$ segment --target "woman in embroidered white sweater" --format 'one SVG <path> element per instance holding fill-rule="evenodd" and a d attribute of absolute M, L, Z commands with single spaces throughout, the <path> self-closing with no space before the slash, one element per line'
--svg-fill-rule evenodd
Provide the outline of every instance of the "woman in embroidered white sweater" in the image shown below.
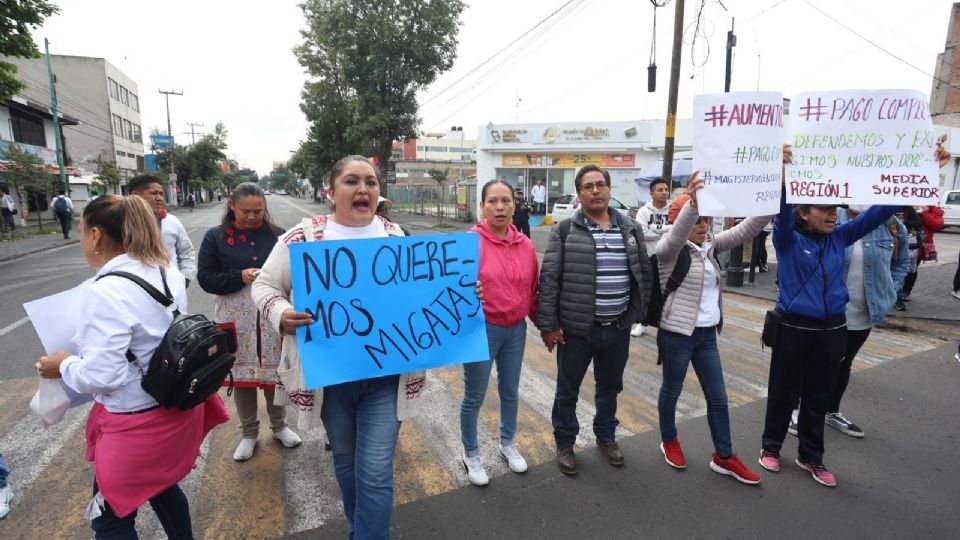
<path fill-rule="evenodd" d="M 335 163 L 330 174 L 327 194 L 334 204 L 334 214 L 306 219 L 283 235 L 273 249 L 252 287 L 254 301 L 276 330 L 283 335 L 280 366 L 277 373 L 284 391 L 276 396 L 285 396 L 300 409 L 299 429 L 308 429 L 315 424 L 318 411 L 326 431 L 334 458 L 335 473 L 340 489 L 351 538 L 388 538 L 393 500 L 393 461 L 401 420 L 409 417 L 424 387 L 425 375 L 422 371 L 337 384 L 314 390 L 305 388 L 295 334 L 296 328 L 312 324 L 310 314 L 297 312 L 292 307 L 289 244 L 310 241 L 358 239 L 405 235 L 398 226 L 375 214 L 379 193 L 378 170 L 363 156 L 347 156 Z"/>

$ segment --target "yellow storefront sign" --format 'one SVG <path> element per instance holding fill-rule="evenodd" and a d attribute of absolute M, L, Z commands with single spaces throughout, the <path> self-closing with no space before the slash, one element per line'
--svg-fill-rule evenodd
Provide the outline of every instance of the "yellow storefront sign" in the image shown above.
<path fill-rule="evenodd" d="M 631 154 L 503 154 L 502 159 L 502 167 L 531 167 L 554 168 L 578 168 L 591 164 L 605 168 L 635 168 L 635 156 Z"/>

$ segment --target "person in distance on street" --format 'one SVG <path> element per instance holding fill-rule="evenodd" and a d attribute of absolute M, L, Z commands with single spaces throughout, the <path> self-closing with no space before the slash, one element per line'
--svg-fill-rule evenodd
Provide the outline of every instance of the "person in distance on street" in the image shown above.
<path fill-rule="evenodd" d="M 61 227 L 64 240 L 69 238 L 69 232 L 72 228 L 72 222 L 74 207 L 72 200 L 66 195 L 64 190 L 60 189 L 57 196 L 51 200 L 50 206 L 59 222 Z"/>
<path fill-rule="evenodd" d="M 108 276 L 85 283 L 82 313 L 71 314 L 82 321 L 73 339 L 77 353 L 61 351 L 40 358 L 35 367 L 43 378 L 62 378 L 65 385 L 80 394 L 92 394 L 95 402 L 87 423 L 87 459 L 94 462 L 94 497 L 86 511 L 97 538 L 136 538 L 135 521 L 138 507 L 149 500 L 168 538 L 193 538 L 188 500 L 178 484 L 193 468 L 203 440 L 209 430 L 229 419 L 221 398 L 214 393 L 204 403 L 190 409 L 164 408 L 141 387 L 141 380 L 172 321 L 174 315 L 133 282 L 119 276 Z M 107 195 L 87 204 L 82 214 L 79 229 L 82 252 L 99 277 L 109 272 L 123 271 L 139 276 L 161 291 L 169 290 L 179 310 L 186 314 L 187 300 L 183 276 L 170 262 L 150 207 L 141 198 Z"/>
<path fill-rule="evenodd" d="M 514 203 L 513 224 L 518 230 L 529 238 L 531 238 L 530 225 L 529 226 L 530 207 L 522 191 L 518 189 L 515 194 Z"/>
<path fill-rule="evenodd" d="M 164 189 L 160 179 L 152 175 L 140 175 L 131 179 L 128 185 L 128 192 L 144 199 L 151 207 L 155 215 L 155 221 L 159 226 L 163 241 L 170 256 L 171 266 L 176 268 L 184 275 L 187 285 L 195 278 L 197 270 L 196 256 L 193 244 L 181 222 L 176 216 L 168 213 L 164 199 Z"/>
<path fill-rule="evenodd" d="M 235 461 L 246 461 L 253 456 L 259 432 L 258 407 L 258 390 L 263 392 L 273 437 L 289 449 L 302 443 L 300 437 L 285 424 L 285 407 L 274 404 L 275 379 L 280 356 L 280 338 L 262 318 L 250 295 L 250 287 L 283 231 L 271 221 L 262 189 L 256 183 L 246 182 L 238 185 L 231 194 L 221 224 L 207 231 L 202 241 L 199 253 L 197 278 L 201 288 L 214 296 L 214 312 L 216 320 L 233 327 L 237 343 L 236 361 L 233 367 L 233 393 L 241 434 L 240 442 L 234 454 Z"/>
<path fill-rule="evenodd" d="M 514 207 L 511 185 L 502 180 L 493 180 L 486 183 L 481 190 L 481 214 L 484 219 L 470 230 L 480 235 L 480 260 L 478 278 L 485 288 L 484 305 L 490 360 L 464 364 L 464 395 L 460 411 L 461 433 L 464 453 L 461 457 L 470 482 L 479 486 L 486 485 L 489 480 L 480 457 L 478 435 L 479 410 L 483 403 L 493 363 L 497 364 L 497 379 L 500 402 L 500 428 L 499 453 L 513 472 L 522 473 L 527 470 L 527 464 L 515 445 L 514 438 L 517 432 L 518 396 L 526 333 L 525 318 L 530 317 L 535 324 L 538 294 L 538 260 L 531 240 L 519 232 L 510 222 Z"/>
<path fill-rule="evenodd" d="M 690 266 L 679 287 L 666 298 L 657 335 L 658 355 L 663 367 L 662 383 L 658 400 L 659 423 L 662 441 L 660 448 L 668 464 L 677 469 L 685 469 L 686 463 L 678 437 L 675 421 L 676 407 L 688 368 L 692 364 L 707 402 L 707 418 L 715 450 L 709 465 L 712 470 L 720 474 L 728 475 L 745 484 L 758 484 L 761 477 L 746 467 L 733 451 L 727 400 L 717 339 L 723 324 L 720 267 L 715 254 L 748 242 L 762 230 L 772 216 L 751 217 L 734 227 L 716 235 L 712 234 L 712 218 L 700 216 L 697 204 L 697 192 L 705 185 L 695 171 L 689 182 L 688 193 L 676 199 L 669 207 L 669 222 L 673 225 L 658 242 L 656 249 L 660 280 L 659 286 L 663 288 L 672 274 L 682 250 L 686 250 L 690 258 Z"/>
<path fill-rule="evenodd" d="M 650 183 L 649 190 L 651 200 L 645 203 L 637 212 L 637 220 L 642 229 L 645 247 L 648 255 L 654 255 L 658 241 L 670 230 L 672 225 L 668 222 L 669 208 L 667 204 L 670 194 L 669 183 L 662 178 L 656 178 Z M 631 330 L 631 337 L 641 337 L 645 329 L 641 323 L 636 323 Z"/>
<path fill-rule="evenodd" d="M 544 343 L 550 352 L 557 348 L 557 383 L 552 415 L 558 465 L 562 474 L 575 475 L 578 470 L 573 447 L 580 429 L 576 411 L 581 383 L 592 361 L 594 369 L 596 414 L 592 425 L 598 448 L 610 465 L 623 467 L 624 455 L 615 438 L 617 419 L 617 397 L 623 388 L 623 375 L 629 355 L 631 325 L 640 321 L 648 309 L 652 271 L 637 222 L 610 208 L 610 174 L 594 165 L 587 165 L 579 170 L 574 180 L 581 206 L 572 217 L 554 226 L 550 234 L 541 269 L 537 322 Z"/>
<path fill-rule="evenodd" d="M 291 304 L 290 243 L 404 236 L 396 224 L 374 214 L 380 191 L 377 169 L 366 157 L 353 155 L 342 158 L 333 165 L 329 177 L 327 194 L 333 204 L 333 214 L 308 217 L 281 236 L 252 286 L 253 299 L 272 329 L 281 333 L 283 338 L 278 375 L 286 396 L 301 409 L 297 426 L 302 430 L 316 426 L 317 412 L 323 422 L 333 454 L 336 479 L 340 489 L 351 538 L 375 539 L 388 538 L 393 504 L 393 462 L 401 421 L 412 416 L 425 384 L 425 373 L 421 371 L 335 384 L 313 392 L 305 387 L 297 345 L 296 328 L 313 324 L 311 314 L 296 311 Z"/>
<path fill-rule="evenodd" d="M 776 308 L 780 315 L 776 342 L 773 346 L 768 386 L 768 398 L 759 463 L 773 473 L 780 470 L 780 451 L 790 422 L 793 406 L 800 400 L 798 423 L 799 450 L 796 464 L 810 473 L 814 480 L 829 487 L 837 486 L 836 476 L 824 466 L 824 421 L 847 347 L 847 322 L 845 313 L 849 297 L 844 270 L 846 249 L 889 219 L 900 208 L 895 206 L 872 206 L 856 219 L 838 225 L 837 205 L 787 204 L 784 190 L 779 214 L 774 221 L 773 236 L 778 262 L 779 293 Z M 784 151 L 784 163 L 789 162 L 792 152 L 788 146 Z M 937 146 L 937 158 L 944 150 Z"/>

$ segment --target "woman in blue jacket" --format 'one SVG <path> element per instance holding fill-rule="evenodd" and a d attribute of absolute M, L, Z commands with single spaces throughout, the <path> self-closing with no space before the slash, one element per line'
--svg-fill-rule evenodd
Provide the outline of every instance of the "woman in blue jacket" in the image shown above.
<path fill-rule="evenodd" d="M 783 196 L 780 214 L 774 219 L 773 240 L 777 255 L 780 290 L 776 308 L 781 315 L 777 338 L 771 357 L 766 416 L 759 462 L 766 469 L 776 473 L 780 468 L 780 452 L 791 418 L 791 413 L 798 398 L 801 403 L 798 420 L 799 451 L 796 463 L 821 484 L 832 487 L 836 485 L 836 478 L 823 464 L 824 445 L 823 440 L 824 420 L 845 353 L 847 341 L 846 309 L 849 298 L 844 271 L 846 249 L 890 218 L 899 207 L 874 205 L 857 219 L 838 225 L 837 205 L 789 205 Z"/>

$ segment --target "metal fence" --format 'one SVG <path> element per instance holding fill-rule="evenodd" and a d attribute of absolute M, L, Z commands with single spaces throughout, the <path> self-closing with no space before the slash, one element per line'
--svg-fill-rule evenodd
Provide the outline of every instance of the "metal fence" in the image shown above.
<path fill-rule="evenodd" d="M 438 216 L 442 219 L 470 222 L 475 221 L 477 208 L 476 183 L 471 183 L 435 185 L 413 185 L 393 184 L 388 187 L 387 196 L 393 203 L 392 211 L 401 211 L 417 215 Z"/>

